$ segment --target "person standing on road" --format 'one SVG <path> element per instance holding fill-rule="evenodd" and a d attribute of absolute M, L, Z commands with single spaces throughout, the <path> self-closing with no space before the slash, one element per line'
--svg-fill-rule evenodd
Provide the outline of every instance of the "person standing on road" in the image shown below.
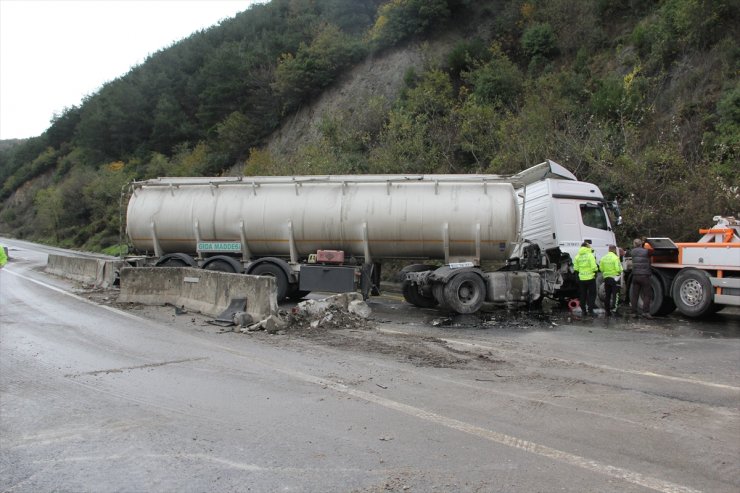
<path fill-rule="evenodd" d="M 7 264 L 8 260 L 8 259 L 7 255 L 5 251 L 5 247 L 1 244 L 0 245 L 0 269 L 1 269 Z"/>
<path fill-rule="evenodd" d="M 616 311 L 616 298 L 619 288 L 618 283 L 622 270 L 621 262 L 618 255 L 616 246 L 610 244 L 608 253 L 601 258 L 599 265 L 599 269 L 602 273 L 604 281 L 605 291 L 605 308 L 606 316 L 611 316 L 613 307 Z"/>
<path fill-rule="evenodd" d="M 631 249 L 632 265 L 632 278 L 630 292 L 631 313 L 637 318 L 641 315 L 645 318 L 651 319 L 650 308 L 652 301 L 651 273 L 650 252 L 643 247 L 643 240 L 638 238 L 633 240 L 633 248 Z M 637 300 L 642 299 L 642 315 Z"/>
<path fill-rule="evenodd" d="M 598 268 L 593 251 L 589 243 L 584 241 L 579 250 L 574 260 L 574 270 L 578 273 L 579 279 L 579 293 L 581 308 L 584 315 L 596 316 L 594 311 L 596 295 L 596 274 Z"/>

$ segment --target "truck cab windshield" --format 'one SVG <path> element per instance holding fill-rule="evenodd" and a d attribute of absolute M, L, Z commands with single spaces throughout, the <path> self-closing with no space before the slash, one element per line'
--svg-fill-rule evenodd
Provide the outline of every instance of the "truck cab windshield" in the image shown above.
<path fill-rule="evenodd" d="M 605 230 L 610 230 L 604 209 L 601 205 L 593 204 L 581 204 L 580 207 L 582 221 L 585 226 Z"/>

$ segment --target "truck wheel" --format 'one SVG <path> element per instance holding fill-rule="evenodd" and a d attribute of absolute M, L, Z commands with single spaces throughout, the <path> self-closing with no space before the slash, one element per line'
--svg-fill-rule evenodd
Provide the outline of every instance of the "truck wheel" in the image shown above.
<path fill-rule="evenodd" d="M 176 253 L 172 254 L 168 254 L 159 259 L 155 265 L 157 267 L 197 267 L 197 264 L 193 258 L 186 254 L 182 253 Z"/>
<path fill-rule="evenodd" d="M 252 275 L 273 277 L 275 279 L 277 286 L 277 301 L 280 302 L 284 301 L 288 293 L 289 285 L 287 277 L 284 271 L 278 266 L 271 263 L 262 263 L 254 268 L 250 273 Z"/>
<path fill-rule="evenodd" d="M 231 273 L 241 273 L 243 269 L 242 265 L 234 259 L 227 257 L 219 257 L 210 259 L 206 262 L 203 268 L 206 270 Z"/>
<path fill-rule="evenodd" d="M 650 314 L 657 316 L 665 316 L 675 311 L 676 305 L 662 280 L 657 275 L 653 274 L 651 277 L 651 284 L 653 291 L 653 297 L 650 308 Z"/>
<path fill-rule="evenodd" d="M 596 307 L 601 309 L 605 308 L 606 293 L 605 288 L 605 284 L 602 273 L 600 271 L 595 278 L 596 284 L 596 296 L 595 303 Z"/>
<path fill-rule="evenodd" d="M 644 310 L 641 297 L 637 301 L 640 312 L 648 312 L 654 316 L 665 316 L 671 313 L 676 309 L 676 305 L 670 296 L 660 278 L 655 274 L 651 275 L 650 283 L 652 291 L 652 296 L 651 305 L 648 310 Z M 630 285 L 626 297 L 626 304 L 629 305 L 631 297 L 631 293 L 633 288 L 631 278 Z"/>
<path fill-rule="evenodd" d="M 441 283 L 435 283 L 432 287 L 432 291 L 434 298 L 437 303 L 438 308 L 442 310 L 451 310 L 451 307 L 446 303 L 445 296 L 444 292 L 445 288 L 445 284 Z"/>
<path fill-rule="evenodd" d="M 432 297 L 424 296 L 419 290 L 417 284 L 409 281 L 402 281 L 402 293 L 405 300 L 409 303 L 418 307 L 425 308 L 432 308 L 437 305 L 437 301 Z"/>
<path fill-rule="evenodd" d="M 485 284 L 482 278 L 477 274 L 473 272 L 463 272 L 456 275 L 449 280 L 444 287 L 444 297 L 446 305 L 456 312 L 462 314 L 468 314 L 473 313 L 479 310 L 485 300 L 486 290 Z"/>
<path fill-rule="evenodd" d="M 683 315 L 693 318 L 698 318 L 713 313 L 713 300 L 712 287 L 709 274 L 704 271 L 696 269 L 688 268 L 680 271 L 674 281 L 672 291 L 673 297 L 678 309 Z"/>
<path fill-rule="evenodd" d="M 300 290 L 297 288 L 297 284 L 292 285 L 287 294 L 287 298 L 291 300 L 298 300 L 302 299 L 312 291 Z"/>
<path fill-rule="evenodd" d="M 165 260 L 157 263 L 156 266 L 159 267 L 188 267 L 188 265 L 183 261 L 179 259 L 171 258 L 169 258 Z"/>

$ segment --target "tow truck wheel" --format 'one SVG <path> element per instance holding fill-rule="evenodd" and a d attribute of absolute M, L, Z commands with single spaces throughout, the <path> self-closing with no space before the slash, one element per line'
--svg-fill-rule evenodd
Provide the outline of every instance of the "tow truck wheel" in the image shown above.
<path fill-rule="evenodd" d="M 643 303 L 641 298 L 637 300 L 639 311 L 643 312 L 647 311 L 654 316 L 665 316 L 675 311 L 676 305 L 670 296 L 661 279 L 655 273 L 651 276 L 650 283 L 652 294 L 651 304 L 648 310 L 644 310 Z M 629 291 L 627 297 L 627 304 L 631 297 L 631 293 L 634 288 L 630 282 Z"/>
<path fill-rule="evenodd" d="M 477 274 L 473 272 L 463 272 L 456 275 L 449 280 L 444 287 L 444 294 L 445 304 L 449 306 L 454 311 L 461 314 L 468 314 L 473 313 L 479 310 L 485 300 L 486 290 L 485 284 L 482 278 Z"/>
<path fill-rule="evenodd" d="M 689 268 L 679 272 L 674 281 L 672 290 L 673 298 L 679 311 L 684 315 L 688 317 L 697 318 L 713 313 L 713 302 L 712 287 L 709 274 L 704 271 Z"/>
<path fill-rule="evenodd" d="M 653 290 L 653 300 L 651 304 L 650 311 L 651 315 L 660 316 L 665 316 L 675 311 L 676 305 L 669 292 L 666 288 L 661 278 L 654 274 L 651 277 L 651 286 Z"/>

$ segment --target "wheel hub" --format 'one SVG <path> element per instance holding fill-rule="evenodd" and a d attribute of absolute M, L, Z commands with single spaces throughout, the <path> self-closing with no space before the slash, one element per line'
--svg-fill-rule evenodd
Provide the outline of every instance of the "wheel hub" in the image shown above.
<path fill-rule="evenodd" d="M 475 287 L 472 283 L 468 282 L 464 282 L 458 290 L 458 297 L 460 301 L 466 304 L 469 304 L 477 300 L 477 293 Z"/>

